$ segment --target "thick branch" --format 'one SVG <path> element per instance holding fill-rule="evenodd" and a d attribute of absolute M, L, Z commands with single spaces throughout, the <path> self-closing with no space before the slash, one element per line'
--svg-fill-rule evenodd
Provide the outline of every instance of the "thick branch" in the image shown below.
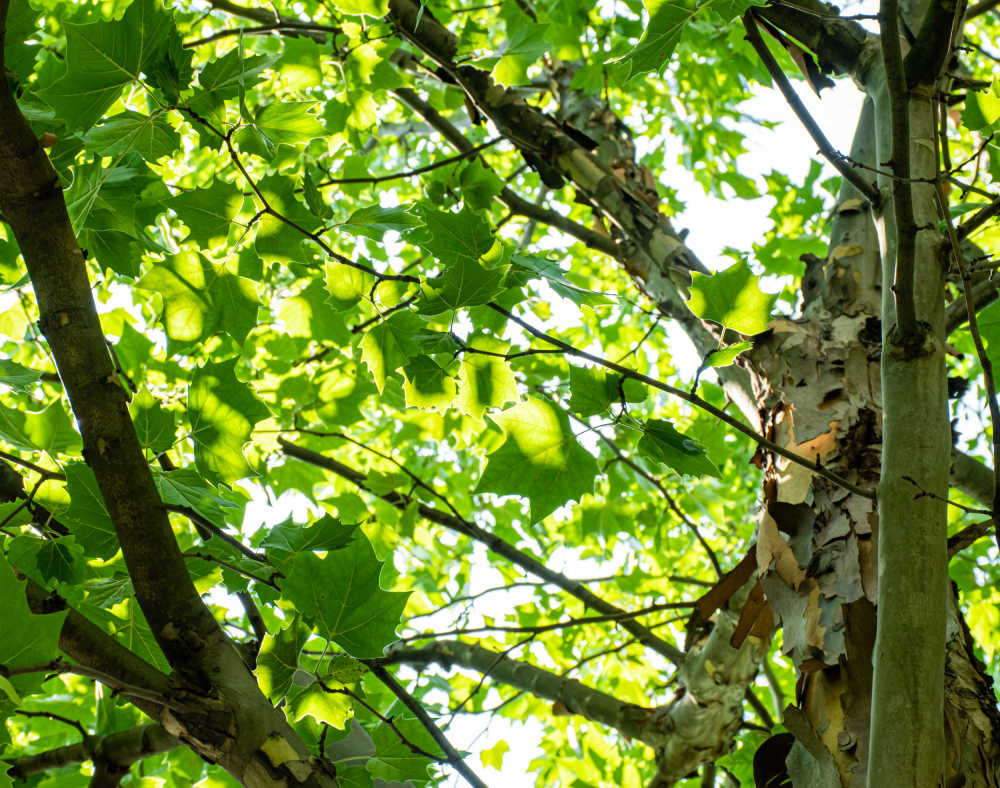
<path fill-rule="evenodd" d="M 996 301 L 1000 287 L 1000 277 L 997 277 L 972 285 L 970 293 L 973 311 L 977 313 L 987 306 Z M 945 328 L 946 334 L 950 334 L 968 322 L 970 313 L 965 298 L 952 301 L 945 309 Z"/>
<path fill-rule="evenodd" d="M 895 299 L 896 322 L 898 345 L 921 345 L 915 306 L 914 281 L 917 227 L 914 216 L 910 161 L 910 132 L 909 123 L 910 101 L 909 88 L 906 81 L 900 41 L 898 0 L 882 0 L 879 16 L 883 56 L 890 107 L 892 151 L 891 155 L 893 199 L 895 251 L 895 276 L 892 286 Z"/>
<path fill-rule="evenodd" d="M 458 65 L 453 61 L 458 41 L 427 9 L 412 0 L 391 0 L 389 18 L 399 34 L 431 58 L 466 94 L 479 111 L 532 162 L 541 162 L 557 176 L 572 182 L 609 221 L 623 248 L 629 272 L 645 281 L 651 277 L 688 276 L 687 271 L 707 271 L 691 250 L 686 247 L 667 220 L 628 184 L 617 178 L 610 169 L 598 163 L 585 147 L 554 120 L 536 108 L 529 105 L 517 93 L 494 83 L 486 71 L 467 65 Z"/>
<path fill-rule="evenodd" d="M 839 12 L 836 6 L 813 0 L 795 0 L 794 3 L 775 3 L 759 9 L 760 16 L 776 27 L 794 38 L 818 56 L 821 69 L 854 76 L 859 68 L 865 48 L 874 38 L 857 22 L 838 18 Z"/>
<path fill-rule="evenodd" d="M 950 478 L 950 485 L 964 493 L 985 506 L 991 506 L 994 488 L 994 471 L 981 461 L 958 450 L 953 450 Z"/>
<path fill-rule="evenodd" d="M 15 759 L 7 774 L 15 779 L 24 779 L 32 775 L 71 764 L 90 760 L 114 767 L 124 773 L 131 764 L 149 756 L 181 746 L 181 742 L 157 724 L 153 723 L 101 736 L 88 736 L 86 741 Z"/>
<path fill-rule="evenodd" d="M 956 19 L 961 21 L 965 3 L 957 0 L 931 0 L 916 38 L 904 61 L 906 81 L 909 87 L 936 84 L 951 55 Z"/>
<path fill-rule="evenodd" d="M 0 210 L 14 232 L 33 284 L 40 313 L 39 324 L 47 338 L 83 437 L 84 456 L 94 472 L 121 545 L 139 603 L 170 663 L 180 665 L 189 661 L 190 649 L 163 635 L 168 623 L 206 633 L 217 630 L 217 624 L 196 591 L 185 566 L 128 413 L 125 392 L 118 382 L 91 293 L 86 265 L 69 220 L 59 178 L 11 94 L 7 80 L 0 81 Z"/>
<path fill-rule="evenodd" d="M 559 675 L 474 644 L 450 640 L 440 640 L 419 648 L 393 648 L 379 662 L 385 665 L 400 664 L 419 666 L 436 663 L 447 669 L 456 666 L 472 669 L 500 683 L 529 692 L 538 697 L 563 705 L 570 712 L 619 731 L 627 737 L 641 740 L 652 746 L 658 745 L 663 740 L 662 718 L 653 710 L 626 703 L 568 677 Z"/>

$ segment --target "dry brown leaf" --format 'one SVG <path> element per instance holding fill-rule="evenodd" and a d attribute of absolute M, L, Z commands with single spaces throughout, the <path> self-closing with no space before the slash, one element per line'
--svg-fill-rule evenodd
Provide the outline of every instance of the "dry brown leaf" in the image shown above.
<path fill-rule="evenodd" d="M 857 255 L 863 253 L 863 249 L 860 245 L 852 244 L 850 245 L 841 245 L 837 246 L 830 252 L 829 259 L 832 260 L 836 260 Z"/>
<path fill-rule="evenodd" d="M 773 571 L 787 583 L 791 588 L 797 589 L 806 576 L 805 570 L 799 564 L 791 548 L 779 531 L 777 523 L 769 513 L 765 511 L 762 515 L 758 528 L 757 539 L 757 554 L 758 576 L 762 576 L 773 564 Z"/>

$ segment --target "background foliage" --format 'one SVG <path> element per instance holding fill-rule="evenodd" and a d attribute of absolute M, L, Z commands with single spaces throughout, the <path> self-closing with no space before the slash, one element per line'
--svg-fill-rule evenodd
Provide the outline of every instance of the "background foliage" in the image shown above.
<path fill-rule="evenodd" d="M 684 643 L 687 606 L 739 560 L 752 536 L 758 485 L 752 443 L 699 408 L 532 335 L 510 314 L 574 347 L 728 408 L 709 366 L 730 363 L 774 317 L 795 315 L 804 253 L 824 253 L 826 214 L 840 181 L 816 161 L 802 177 L 747 162 L 745 133 L 758 119 L 747 101 L 769 80 L 737 24 L 747 2 L 587 3 L 568 0 L 425 6 L 460 39 L 458 59 L 488 72 L 549 113 L 559 112 L 560 80 L 618 116 L 650 175 L 650 202 L 667 216 L 684 213 L 670 173 L 684 167 L 707 193 L 730 201 L 768 196 L 775 205 L 752 248 L 730 249 L 691 285 L 691 309 L 742 334 L 693 375 L 689 355 L 613 260 L 541 221 L 512 213 L 500 196 L 506 188 L 604 236 L 608 231 L 569 186 L 552 181 L 464 105 L 462 92 L 412 56 L 387 22 L 382 0 L 306 0 L 243 12 L 227 3 L 13 1 L 8 22 L 7 75 L 37 136 L 46 138 L 88 266 L 118 378 L 191 574 L 231 636 L 260 649 L 255 675 L 306 740 L 342 756 L 344 785 L 372 785 L 375 780 L 444 785 L 439 749 L 416 719 L 357 660 L 379 657 L 399 637 L 408 645 L 458 638 L 574 678 L 626 702 L 655 707 L 673 694 L 670 665 L 576 599 L 509 562 L 445 521 L 469 522 L 621 607 L 666 641 Z M 29 614 L 20 576 L 59 592 L 73 607 L 153 665 L 167 666 L 134 597 L 115 535 L 45 343 L 35 325 L 39 314 L 12 235 L 0 223 L 2 452 L 26 493 L 2 503 L 0 591 L 5 607 L 0 664 L 53 659 L 60 620 Z M 518 725 L 527 720 L 542 753 L 531 765 L 539 785 L 642 785 L 650 774 L 647 748 L 536 697 L 465 670 L 400 670 L 399 677 L 482 766 L 499 768 L 520 744 Z M 144 715 L 82 676 L 33 674 L 0 680 L 5 759 L 54 748 L 80 737 L 66 717 L 99 736 L 135 726 Z M 993 84 L 956 109 L 955 161 L 986 151 L 957 216 L 987 205 L 1000 170 L 1000 87 Z M 982 541 L 951 562 L 973 633 L 996 676 L 996 572 Z M 229 785 L 230 777 L 183 749 L 135 764 L 131 785 Z M 957 333 L 952 375 L 973 383 L 953 405 L 960 441 L 978 451 L 984 435 L 976 356 L 969 335 Z M 770 722 L 756 712 L 724 766 L 742 780 Z M 477 151 L 463 156 L 403 98 L 414 91 Z M 766 714 L 793 685 L 777 656 L 774 677 L 757 681 Z M 90 778 L 76 764 L 34 779 L 41 786 L 83 786 Z M 975 29 L 976 45 L 996 59 L 997 16 L 986 14 Z M 991 355 L 1000 344 L 1000 305 L 981 317 Z M 463 735 L 498 716 L 514 721 L 490 739 Z M 306 462 L 295 447 L 336 459 L 339 468 Z M 981 245 L 997 242 L 995 223 L 976 238 Z"/>

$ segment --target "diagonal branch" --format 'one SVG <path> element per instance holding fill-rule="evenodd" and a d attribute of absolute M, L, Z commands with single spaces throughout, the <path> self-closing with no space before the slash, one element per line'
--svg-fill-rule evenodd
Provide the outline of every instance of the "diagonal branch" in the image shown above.
<path fill-rule="evenodd" d="M 365 662 L 372 672 L 414 715 L 432 737 L 445 754 L 445 760 L 450 765 L 471 785 L 475 788 L 486 788 L 486 784 L 474 773 L 420 703 L 386 670 L 383 664 L 376 660 Z"/>
<path fill-rule="evenodd" d="M 562 589 L 583 602 L 588 607 L 602 614 L 621 618 L 618 624 L 644 645 L 677 665 L 683 661 L 684 654 L 673 645 L 655 635 L 647 628 L 629 618 L 627 612 L 596 595 L 583 585 L 550 568 L 545 564 L 527 555 L 497 536 L 471 522 L 418 502 L 418 511 L 421 517 L 462 534 L 483 544 L 492 551 L 532 574 Z M 278 442 L 286 455 L 330 471 L 349 481 L 359 488 L 375 495 L 398 509 L 405 510 L 415 499 L 396 492 L 374 494 L 366 485 L 364 474 L 332 458 L 293 443 L 280 436 Z"/>
<path fill-rule="evenodd" d="M 755 11 L 751 8 L 743 15 L 743 23 L 746 30 L 748 39 L 791 108 L 816 143 L 823 155 L 845 179 L 855 186 L 868 200 L 873 205 L 877 205 L 880 198 L 878 190 L 874 184 L 865 180 L 859 172 L 847 162 L 844 156 L 835 149 L 796 93 L 762 38 L 758 29 Z"/>
<path fill-rule="evenodd" d="M 666 217 L 645 201 L 645 197 L 594 158 L 576 135 L 571 135 L 560 124 L 540 110 L 530 105 L 516 92 L 495 83 L 485 70 L 454 63 L 458 40 L 425 7 L 411 0 L 390 0 L 389 20 L 403 39 L 410 42 L 437 64 L 440 70 L 462 88 L 471 103 L 532 162 L 540 162 L 557 177 L 572 182 L 591 204 L 607 218 L 627 258 L 625 265 L 629 272 L 643 281 L 676 277 L 681 282 L 689 279 L 691 270 L 707 273 L 707 269 L 674 231 Z M 673 299 L 680 302 L 680 296 L 674 291 Z"/>
<path fill-rule="evenodd" d="M 219 629 L 211 613 L 201 600 L 188 573 L 129 416 L 124 389 L 118 383 L 91 292 L 86 263 L 70 222 L 59 178 L 11 94 L 7 79 L 0 80 L 0 209 L 18 241 L 35 293 L 40 315 L 39 325 L 47 338 L 83 437 L 84 456 L 95 474 L 121 546 L 139 603 L 170 663 L 182 666 L 190 661 L 190 649 L 164 635 L 165 628 L 171 621 L 184 622 L 206 633 Z"/>

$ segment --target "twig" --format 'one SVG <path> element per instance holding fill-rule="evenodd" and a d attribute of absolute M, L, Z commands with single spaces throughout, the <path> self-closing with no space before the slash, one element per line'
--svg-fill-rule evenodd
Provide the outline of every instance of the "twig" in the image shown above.
<path fill-rule="evenodd" d="M 694 607 L 693 603 L 687 602 L 665 603 L 652 605 L 639 610 L 598 616 L 584 617 L 541 625 L 519 626 L 501 625 L 467 628 L 457 628 L 449 631 L 420 633 L 399 638 L 399 642 L 406 643 L 419 640 L 434 639 L 485 632 L 496 632 L 529 633 L 535 635 L 566 628 L 596 623 L 614 622 L 645 615 L 664 610 L 672 610 Z"/>
<path fill-rule="evenodd" d="M 244 545 L 192 508 L 187 506 L 164 503 L 165 508 L 169 511 L 183 515 L 206 531 L 209 532 L 247 557 L 259 563 L 268 564 L 267 555 L 259 553 Z"/>
<path fill-rule="evenodd" d="M 36 472 L 45 479 L 51 479 L 65 481 L 66 477 L 63 473 L 46 469 L 30 461 L 13 454 L 0 450 L 0 458 L 12 463 Z"/>
<path fill-rule="evenodd" d="M 485 142 L 474 146 L 453 156 L 410 170 L 378 176 L 339 178 L 331 178 L 316 185 L 320 188 L 324 188 L 333 185 L 344 184 L 367 184 L 378 183 L 415 176 L 455 163 L 471 158 L 483 150 L 492 147 L 504 137 L 495 137 Z"/>

